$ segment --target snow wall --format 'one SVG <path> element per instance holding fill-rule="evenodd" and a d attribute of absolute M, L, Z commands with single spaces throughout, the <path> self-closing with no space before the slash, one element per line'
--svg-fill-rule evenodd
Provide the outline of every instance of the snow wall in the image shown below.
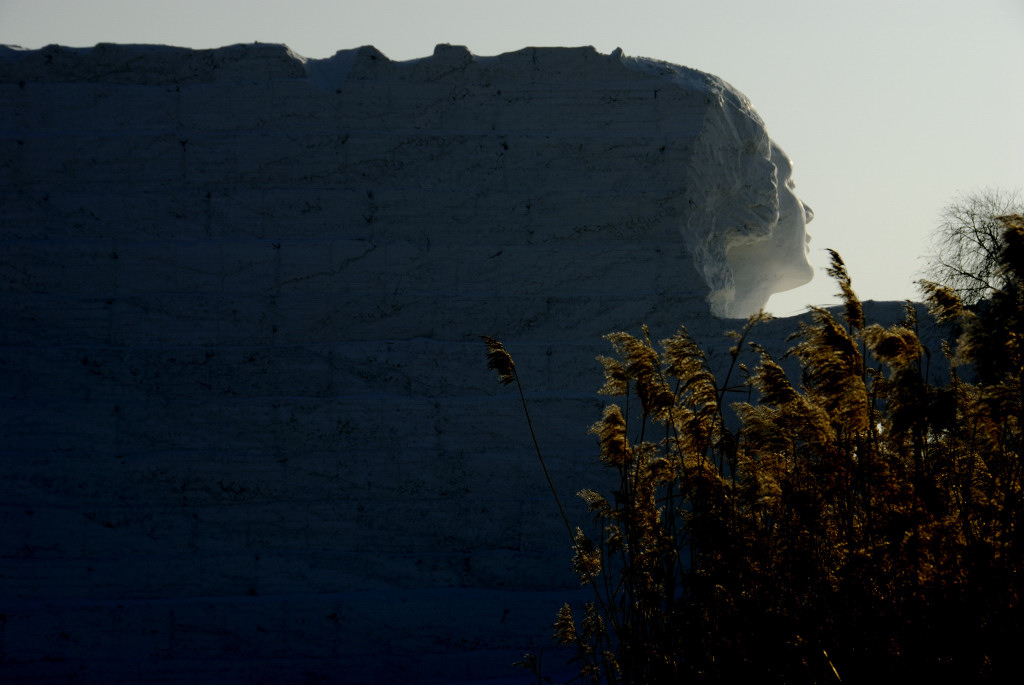
<path fill-rule="evenodd" d="M 716 78 L 669 65 L 576 49 L 528 49 L 489 59 L 446 45 L 424 60 L 396 64 L 371 47 L 341 52 L 329 60 L 307 61 L 274 44 L 198 51 L 156 46 L 102 45 L 89 49 L 0 50 L 0 354 L 2 494 L 0 501 L 0 680 L 6 682 L 433 683 L 516 675 L 510 664 L 525 651 L 547 648 L 555 608 L 580 597 L 567 539 L 537 462 L 516 393 L 487 371 L 480 334 L 501 338 L 517 360 L 542 448 L 571 517 L 586 522 L 573 493 L 602 479 L 589 426 L 601 416 L 601 334 L 649 325 L 656 340 L 684 325 L 707 344 L 715 365 L 728 355 L 722 332 L 740 322 L 718 320 L 708 311 L 709 288 L 729 286 L 723 246 L 729 231 L 692 233 L 695 189 L 771 219 L 771 198 L 742 199 L 752 180 L 694 176 L 709 109 L 747 106 Z M 764 157 L 767 138 L 754 131 L 753 152 Z M 792 321 L 764 329 L 782 340 Z M 723 146 L 726 157 L 751 153 Z"/>

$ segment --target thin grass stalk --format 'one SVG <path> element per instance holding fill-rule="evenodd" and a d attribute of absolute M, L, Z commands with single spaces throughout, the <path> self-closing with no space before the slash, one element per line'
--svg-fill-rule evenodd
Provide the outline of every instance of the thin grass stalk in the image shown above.
<path fill-rule="evenodd" d="M 513 373 L 526 418 L 528 427 L 534 447 L 550 490 L 554 498 L 562 520 L 570 539 L 573 548 L 577 554 L 582 555 L 584 551 L 577 542 L 570 523 L 541 451 L 532 422 L 522 386 L 517 372 L 513 368 Z M 598 586 L 597 580 L 589 570 L 584 568 L 587 578 L 587 584 L 593 588 L 596 601 L 601 608 L 601 612 L 608 617 L 614 631 L 619 634 L 620 629 L 613 615 L 609 612 Z M 598 652 L 611 647 L 604 643 L 605 636 L 602 632 L 598 638 Z M 609 685 L 614 685 L 609 675 Z"/>
<path fill-rule="evenodd" d="M 525 398 L 524 392 L 517 372 L 513 369 L 515 381 L 524 411 L 530 435 L 547 483 L 554 498 L 562 520 L 565 527 L 570 537 L 573 541 L 574 548 L 576 546 L 575 539 L 570 522 L 561 502 L 561 501 L 542 454 Z"/>
<path fill-rule="evenodd" d="M 584 551 L 577 541 L 543 456 L 525 397 L 524 390 L 513 360 L 500 342 L 487 336 L 482 336 L 489 350 L 489 367 L 498 371 L 500 381 L 505 385 L 514 382 L 517 388 L 534 448 L 543 472 L 574 550 L 581 557 Z M 593 589 L 596 602 L 612 624 L 613 630 L 618 634 L 619 628 L 602 597 L 596 579 L 590 571 L 584 567 L 587 582 Z M 606 648 L 610 646 L 603 643 L 604 633 L 599 638 L 599 648 Z"/>

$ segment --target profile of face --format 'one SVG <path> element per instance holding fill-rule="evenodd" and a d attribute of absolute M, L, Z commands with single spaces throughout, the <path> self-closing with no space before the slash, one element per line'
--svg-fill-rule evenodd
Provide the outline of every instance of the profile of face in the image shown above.
<path fill-rule="evenodd" d="M 746 97 L 724 82 L 711 80 L 715 94 L 707 110 L 687 168 L 687 214 L 682 226 L 682 236 L 708 289 L 707 300 L 714 315 L 726 318 L 745 318 L 763 309 L 773 293 L 794 289 L 810 281 L 815 271 L 808 260 L 807 225 L 814 213 L 796 196 L 792 161 L 770 138 L 762 120 Z"/>
<path fill-rule="evenodd" d="M 808 244 L 810 239 L 805 227 L 813 218 L 813 211 L 796 196 L 792 161 L 773 141 L 770 146 L 770 160 L 775 169 L 775 183 L 778 200 L 778 219 L 767 238 L 746 242 L 737 242 L 727 248 L 726 255 L 733 276 L 736 298 L 732 304 L 733 313 L 754 312 L 764 306 L 771 294 L 796 288 L 809 282 L 813 276 L 813 268 L 808 259 Z"/>

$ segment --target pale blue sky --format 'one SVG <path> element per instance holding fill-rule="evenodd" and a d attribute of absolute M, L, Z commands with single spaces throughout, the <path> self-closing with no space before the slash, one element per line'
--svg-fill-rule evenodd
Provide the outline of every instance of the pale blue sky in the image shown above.
<path fill-rule="evenodd" d="M 779 0 L 475 0 L 0 0 L 0 42 L 36 49 L 52 42 L 82 48 L 99 42 L 156 43 L 202 48 L 255 41 L 286 44 L 303 57 L 322 58 L 341 50 L 371 43 L 396 61 L 429 55 L 437 43 L 463 44 L 478 55 L 491 55 L 526 47 L 592 45 L 604 53 L 620 47 L 628 54 L 653 57 L 716 73 L 746 94 L 764 117 L 771 135 L 794 159 L 798 194 L 814 209 L 812 253 L 819 274 L 811 284 L 773 298 L 768 307 L 779 316 L 797 311 L 804 305 L 834 303 L 834 287 L 824 274 L 826 246 L 838 250 L 846 261 L 858 293 L 865 299 L 916 299 L 915 281 L 937 215 L 955 195 L 990 188 L 1024 188 L 1024 0 Z"/>

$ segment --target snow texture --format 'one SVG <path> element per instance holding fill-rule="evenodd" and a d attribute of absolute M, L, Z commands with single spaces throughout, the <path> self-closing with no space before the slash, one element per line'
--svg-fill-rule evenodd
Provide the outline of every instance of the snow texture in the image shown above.
<path fill-rule="evenodd" d="M 542 448 L 573 518 L 586 520 L 571 494 L 602 479 L 586 428 L 600 416 L 602 333 L 649 325 L 656 340 L 684 324 L 709 345 L 713 365 L 728 357 L 722 315 L 742 315 L 764 303 L 773 287 L 807 279 L 800 204 L 799 246 L 780 257 L 780 158 L 748 101 L 720 79 L 682 67 L 585 48 L 531 48 L 487 59 L 444 44 L 431 57 L 398 64 L 370 46 L 341 52 L 327 60 L 305 60 L 279 45 L 239 45 L 213 50 L 104 44 L 91 48 L 0 49 L 0 365 L 3 496 L 0 500 L 0 678 L 6 682 L 270 682 L 431 683 L 513 676 L 510 663 L 528 649 L 546 648 L 554 609 L 579 595 L 564 533 L 532 450 L 518 398 L 487 371 L 479 334 L 501 338 L 518 362 Z M 746 250 L 741 278 L 729 266 L 733 248 Z"/>

